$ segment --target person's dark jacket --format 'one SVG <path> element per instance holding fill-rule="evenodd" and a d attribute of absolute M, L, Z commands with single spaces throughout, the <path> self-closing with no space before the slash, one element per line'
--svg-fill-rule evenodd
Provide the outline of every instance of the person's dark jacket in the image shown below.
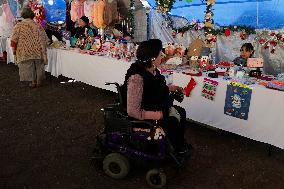
<path fill-rule="evenodd" d="M 130 68 L 129 68 L 125 77 L 124 88 L 125 86 L 124 90 L 126 91 L 127 87 L 127 82 L 130 76 L 137 74 L 141 75 L 142 76 L 144 84 L 143 89 L 143 93 L 142 97 L 141 108 L 147 111 L 163 111 L 164 115 L 168 115 L 168 110 L 171 105 L 172 101 L 170 99 L 169 93 L 169 89 L 166 83 L 164 76 L 163 77 L 157 69 L 156 70 L 156 75 L 154 75 L 149 72 L 142 66 L 138 63 L 133 63 Z M 124 99 L 126 99 L 126 95 L 125 94 Z"/>

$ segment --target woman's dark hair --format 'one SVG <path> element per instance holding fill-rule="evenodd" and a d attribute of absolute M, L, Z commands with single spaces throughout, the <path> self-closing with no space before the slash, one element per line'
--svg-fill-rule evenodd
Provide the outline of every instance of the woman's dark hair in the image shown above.
<path fill-rule="evenodd" d="M 36 16 L 35 15 L 33 11 L 32 11 L 30 7 L 27 7 L 23 8 L 23 9 L 21 13 L 21 17 L 25 19 L 29 18 L 32 19 Z"/>
<path fill-rule="evenodd" d="M 141 42 L 141 43 L 138 48 L 136 54 L 138 64 L 139 63 L 145 67 L 149 68 L 152 67 L 152 63 L 153 59 L 158 57 L 159 54 L 162 49 L 162 44 L 161 40 L 157 39 L 149 39 L 151 40 Z"/>
<path fill-rule="evenodd" d="M 88 27 L 89 24 L 89 20 L 88 17 L 84 16 L 83 15 L 80 19 L 85 22 L 85 23 Z"/>
<path fill-rule="evenodd" d="M 246 51 L 250 51 L 251 53 L 250 57 L 252 57 L 252 56 L 254 53 L 254 48 L 252 44 L 250 43 L 244 43 L 241 47 L 241 51 L 245 46 Z"/>

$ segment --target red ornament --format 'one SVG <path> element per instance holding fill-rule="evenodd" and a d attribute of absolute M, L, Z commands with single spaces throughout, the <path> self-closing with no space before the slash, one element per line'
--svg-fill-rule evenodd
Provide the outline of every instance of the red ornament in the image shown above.
<path fill-rule="evenodd" d="M 275 34 L 275 32 L 271 32 L 270 36 L 274 36 Z"/>
<path fill-rule="evenodd" d="M 214 43 L 217 42 L 217 37 L 215 36 L 213 36 L 212 40 Z"/>
<path fill-rule="evenodd" d="M 231 30 L 229 28 L 225 28 L 227 29 L 224 29 L 224 33 L 226 37 L 229 37 L 231 34 Z"/>
<path fill-rule="evenodd" d="M 276 47 L 278 43 L 275 41 L 270 41 L 270 44 L 275 47 Z"/>
<path fill-rule="evenodd" d="M 279 41 L 282 37 L 282 36 L 279 32 L 276 36 Z"/>
<path fill-rule="evenodd" d="M 264 48 L 264 49 L 268 49 L 269 47 L 267 44 Z"/>
<path fill-rule="evenodd" d="M 265 43 L 265 39 L 260 39 L 259 42 L 261 45 Z"/>
<path fill-rule="evenodd" d="M 174 30 L 172 33 L 172 37 L 175 38 L 177 34 Z"/>
<path fill-rule="evenodd" d="M 247 35 L 245 31 L 241 31 L 240 36 L 241 39 L 244 40 L 247 38 Z"/>

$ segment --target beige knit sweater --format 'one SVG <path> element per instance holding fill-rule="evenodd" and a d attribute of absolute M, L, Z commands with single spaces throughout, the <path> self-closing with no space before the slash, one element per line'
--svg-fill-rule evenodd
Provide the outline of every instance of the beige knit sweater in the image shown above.
<path fill-rule="evenodd" d="M 15 26 L 12 33 L 11 40 L 11 45 L 16 51 L 16 63 L 20 63 L 27 60 L 38 59 L 39 59 L 43 60 L 46 65 L 47 63 L 47 51 L 46 47 L 48 43 L 48 38 L 43 28 L 37 23 L 30 19 L 24 19 L 23 21 L 15 25 Z"/>

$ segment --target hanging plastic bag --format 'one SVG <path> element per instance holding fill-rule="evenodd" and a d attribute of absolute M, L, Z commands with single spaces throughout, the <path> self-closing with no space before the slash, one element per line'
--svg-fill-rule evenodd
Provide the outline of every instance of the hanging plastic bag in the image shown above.
<path fill-rule="evenodd" d="M 43 0 L 43 6 L 45 10 L 46 21 L 49 22 L 65 22 L 66 18 L 66 4 L 65 0 Z"/>

